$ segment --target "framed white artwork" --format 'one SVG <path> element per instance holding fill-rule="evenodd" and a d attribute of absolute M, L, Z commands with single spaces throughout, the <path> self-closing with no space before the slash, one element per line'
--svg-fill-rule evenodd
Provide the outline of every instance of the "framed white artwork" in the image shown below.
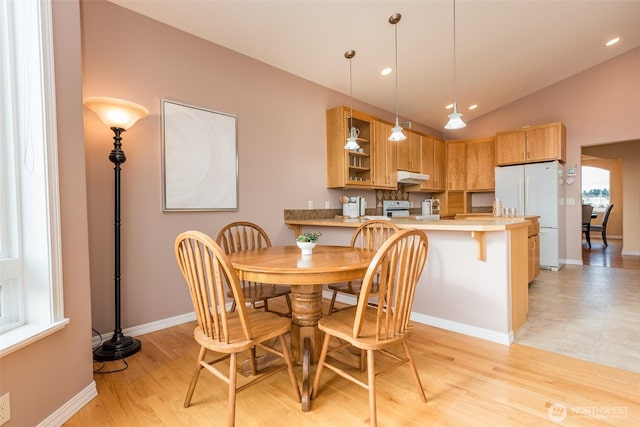
<path fill-rule="evenodd" d="M 162 147 L 163 211 L 232 211 L 238 209 L 237 124 L 237 116 L 189 105 L 166 99 L 162 99 Z"/>

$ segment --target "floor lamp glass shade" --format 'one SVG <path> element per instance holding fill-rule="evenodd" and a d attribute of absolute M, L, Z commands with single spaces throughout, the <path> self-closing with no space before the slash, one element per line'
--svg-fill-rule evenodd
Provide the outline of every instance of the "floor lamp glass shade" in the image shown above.
<path fill-rule="evenodd" d="M 105 124 L 110 128 L 118 128 L 126 130 L 133 126 L 137 121 L 146 117 L 149 115 L 149 111 L 144 107 L 129 101 L 115 98 L 101 97 L 91 97 L 84 100 L 84 105 L 96 114 L 101 120 Z"/>
<path fill-rule="evenodd" d="M 456 129 L 460 129 L 465 127 L 467 125 L 461 120 L 462 114 L 457 112 L 457 109 L 455 104 L 454 103 L 453 112 L 448 116 L 449 120 L 443 128 L 451 130 Z"/>

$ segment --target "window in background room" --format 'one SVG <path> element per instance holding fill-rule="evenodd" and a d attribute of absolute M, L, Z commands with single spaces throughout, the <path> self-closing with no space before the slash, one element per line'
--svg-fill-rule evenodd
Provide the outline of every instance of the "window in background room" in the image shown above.
<path fill-rule="evenodd" d="M 582 203 L 590 205 L 594 208 L 593 213 L 603 213 L 610 204 L 610 173 L 608 170 L 600 168 L 588 166 L 582 166 Z"/>
<path fill-rule="evenodd" d="M 63 317 L 62 277 L 58 185 L 54 69 L 52 37 L 51 0 L 33 1 L 0 1 L 0 326 L 0 357 L 58 330 L 69 322 Z"/>

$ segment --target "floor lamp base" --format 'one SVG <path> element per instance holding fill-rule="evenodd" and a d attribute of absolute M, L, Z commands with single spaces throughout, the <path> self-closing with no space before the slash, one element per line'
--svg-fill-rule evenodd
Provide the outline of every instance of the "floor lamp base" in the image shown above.
<path fill-rule="evenodd" d="M 110 340 L 103 343 L 99 348 L 94 351 L 94 360 L 99 361 L 110 361 L 123 359 L 136 353 L 141 350 L 141 343 L 139 340 L 120 334 L 114 334 Z"/>

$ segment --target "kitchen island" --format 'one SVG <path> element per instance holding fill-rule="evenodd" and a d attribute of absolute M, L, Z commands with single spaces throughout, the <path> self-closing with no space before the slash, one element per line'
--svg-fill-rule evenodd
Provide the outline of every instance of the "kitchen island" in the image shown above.
<path fill-rule="evenodd" d="M 528 304 L 528 228 L 530 221 L 518 218 L 506 219 L 457 220 L 453 219 L 433 220 L 421 220 L 409 218 L 393 218 L 393 222 L 400 228 L 417 228 L 425 231 L 429 241 L 429 250 L 426 264 L 416 291 L 412 317 L 414 321 L 504 344 L 512 344 L 517 329 L 527 320 Z M 353 231 L 365 218 L 352 219 L 288 219 L 284 222 L 291 228 L 296 236 L 303 231 L 319 231 L 323 233 L 320 244 L 347 244 Z M 345 297 L 343 301 L 352 303 L 356 302 Z"/>

